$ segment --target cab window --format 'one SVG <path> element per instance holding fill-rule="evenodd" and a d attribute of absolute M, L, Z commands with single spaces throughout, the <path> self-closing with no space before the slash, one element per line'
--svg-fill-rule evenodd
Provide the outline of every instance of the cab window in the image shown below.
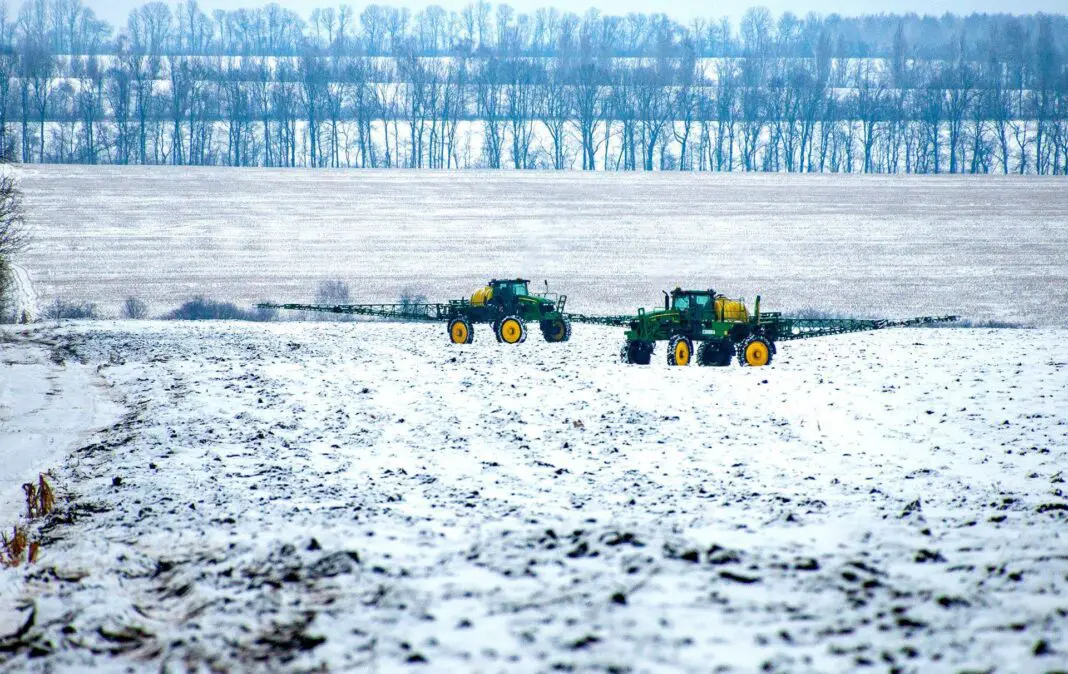
<path fill-rule="evenodd" d="M 514 282 L 509 285 L 511 285 L 512 293 L 516 296 L 524 296 L 528 295 L 528 291 L 527 284 L 522 282 Z"/>
<path fill-rule="evenodd" d="M 674 297 L 674 308 L 680 311 L 686 311 L 692 308 L 698 310 L 704 310 L 710 305 L 711 297 L 705 294 L 688 294 L 684 295 L 678 295 Z"/>

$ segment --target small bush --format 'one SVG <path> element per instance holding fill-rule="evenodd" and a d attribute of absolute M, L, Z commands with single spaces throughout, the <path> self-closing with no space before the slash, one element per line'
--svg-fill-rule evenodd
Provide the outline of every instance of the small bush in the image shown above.
<path fill-rule="evenodd" d="M 404 310 L 412 305 L 417 304 L 423 304 L 427 303 L 427 298 L 425 294 L 418 293 L 410 288 L 404 288 L 398 302 Z"/>
<path fill-rule="evenodd" d="M 232 303 L 213 300 L 199 296 L 186 302 L 173 311 L 163 316 L 164 320 L 222 320 L 255 321 L 262 322 L 275 320 L 277 316 L 277 311 L 272 309 L 264 309 L 244 310 Z"/>
<path fill-rule="evenodd" d="M 348 284 L 339 280 L 329 280 L 320 282 L 316 295 L 315 304 L 328 304 L 332 305 L 351 304 L 351 299 L 350 288 Z"/>
<path fill-rule="evenodd" d="M 134 297 L 128 297 L 125 301 L 122 308 L 121 318 L 135 320 L 145 320 L 148 316 L 148 305 L 143 301 Z"/>
<path fill-rule="evenodd" d="M 351 294 L 349 285 L 341 280 L 327 280 L 320 282 L 317 290 L 314 303 L 321 305 L 338 305 L 351 304 Z M 304 320 L 325 321 L 349 321 L 353 319 L 352 315 L 315 312 L 301 312 L 300 318 Z"/>
<path fill-rule="evenodd" d="M 60 298 L 56 298 L 51 304 L 46 306 L 42 314 L 44 318 L 53 320 L 76 319 L 81 319 L 96 320 L 101 318 L 95 303 L 81 303 L 69 302 Z"/>

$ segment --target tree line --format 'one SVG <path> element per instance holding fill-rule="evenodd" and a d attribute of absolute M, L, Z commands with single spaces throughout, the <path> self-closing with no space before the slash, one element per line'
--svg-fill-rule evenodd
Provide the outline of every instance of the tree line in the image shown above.
<path fill-rule="evenodd" d="M 76 0 L 28 0 L 14 13 L 0 0 L 0 150 L 6 158 L 27 162 L 266 166 L 839 172 L 1068 174 L 1068 17 L 991 15 L 774 16 L 764 8 L 749 9 L 736 27 L 728 19 L 676 22 L 664 14 L 609 16 L 592 9 L 581 16 L 546 8 L 529 14 L 480 1 L 454 13 L 433 5 L 413 14 L 405 8 L 371 4 L 358 13 L 346 5 L 312 11 L 308 20 L 273 4 L 250 10 L 203 12 L 193 0 L 172 7 L 156 1 L 131 11 L 125 27 L 113 28 Z"/>

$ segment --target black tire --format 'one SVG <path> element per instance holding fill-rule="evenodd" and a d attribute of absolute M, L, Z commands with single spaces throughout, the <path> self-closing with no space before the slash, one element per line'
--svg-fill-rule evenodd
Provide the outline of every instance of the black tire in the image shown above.
<path fill-rule="evenodd" d="M 545 341 L 551 343 L 556 343 L 567 342 L 571 338 L 572 330 L 571 322 L 567 319 L 562 317 L 556 319 L 544 320 L 540 322 L 540 327 Z"/>
<path fill-rule="evenodd" d="M 456 317 L 449 321 L 448 328 L 448 332 L 451 342 L 455 344 L 469 344 L 473 342 L 473 329 L 472 325 L 468 319 L 464 317 Z M 455 328 L 462 325 L 462 334 Z M 459 339 L 462 341 L 457 341 Z"/>
<path fill-rule="evenodd" d="M 692 340 L 683 335 L 674 335 L 668 343 L 667 362 L 668 366 L 685 366 L 690 364 L 694 356 L 694 352 Z M 685 346 L 684 357 L 680 347 Z"/>
<path fill-rule="evenodd" d="M 703 341 L 698 348 L 697 355 L 697 361 L 699 365 L 704 366 L 722 367 L 730 365 L 734 351 L 733 347 L 727 339 L 718 341 Z"/>
<path fill-rule="evenodd" d="M 765 337 L 761 335 L 753 335 L 743 341 L 738 345 L 737 354 L 739 364 L 744 367 L 761 366 L 770 365 L 772 361 L 775 350 L 773 343 Z M 749 347 L 754 347 L 753 351 Z"/>
<path fill-rule="evenodd" d="M 498 343 L 519 344 L 524 342 L 527 337 L 527 332 L 525 323 L 519 316 L 513 315 L 502 316 L 495 326 L 495 333 Z M 517 332 L 513 332 L 515 324 L 519 324 Z"/>
<path fill-rule="evenodd" d="M 621 361 L 628 364 L 649 365 L 651 361 L 651 357 L 654 350 L 654 344 L 646 342 L 629 340 L 622 346 L 620 354 Z"/>

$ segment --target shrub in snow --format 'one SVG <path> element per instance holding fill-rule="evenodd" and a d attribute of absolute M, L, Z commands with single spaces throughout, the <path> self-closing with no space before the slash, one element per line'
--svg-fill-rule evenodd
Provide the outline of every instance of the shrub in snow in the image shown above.
<path fill-rule="evenodd" d="M 315 304 L 334 305 L 351 304 L 350 288 L 348 284 L 340 280 L 328 280 L 320 282 L 316 293 Z M 300 318 L 307 320 L 347 321 L 352 320 L 352 316 L 347 315 L 312 313 L 314 312 L 302 312 Z"/>
<path fill-rule="evenodd" d="M 334 305 L 351 303 L 350 292 L 350 288 L 348 284 L 340 280 L 329 280 L 320 282 L 316 295 L 316 304 L 330 304 Z"/>
<path fill-rule="evenodd" d="M 416 292 L 409 288 L 405 288 L 397 302 L 405 308 L 415 304 L 423 304 L 427 302 L 427 297 L 423 294 L 416 293 Z"/>
<path fill-rule="evenodd" d="M 122 317 L 126 319 L 142 320 L 148 317 L 148 305 L 143 301 L 134 297 L 128 297 L 125 301 L 122 308 Z"/>
<path fill-rule="evenodd" d="M 272 321 L 276 319 L 277 311 L 269 309 L 244 310 L 232 303 L 213 300 L 199 296 L 186 302 L 173 311 L 162 317 L 167 320 L 229 320 L 252 321 Z"/>
<path fill-rule="evenodd" d="M 86 319 L 95 320 L 101 318 L 95 303 L 83 303 L 69 302 L 60 298 L 56 298 L 52 303 L 46 306 L 41 315 L 47 319 L 57 320 L 70 319 Z"/>

